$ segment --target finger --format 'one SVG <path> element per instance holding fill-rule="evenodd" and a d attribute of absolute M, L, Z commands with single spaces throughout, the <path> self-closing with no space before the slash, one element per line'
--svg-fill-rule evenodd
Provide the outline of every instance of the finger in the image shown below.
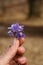
<path fill-rule="evenodd" d="M 24 38 L 20 38 L 22 39 L 17 40 L 19 39 L 15 39 L 12 45 L 3 57 L 3 62 L 5 63 L 9 63 L 10 60 L 14 57 L 15 57 L 16 54 L 18 49 L 19 45 L 23 44 L 24 40 Z"/>
<path fill-rule="evenodd" d="M 22 65 L 26 65 L 27 63 L 27 59 L 24 57 L 20 57 L 16 59 L 16 62 Z"/>
<path fill-rule="evenodd" d="M 17 54 L 19 55 L 23 55 L 25 52 L 25 48 L 22 46 L 21 45 L 18 49 Z"/>
<path fill-rule="evenodd" d="M 23 55 L 25 52 L 25 48 L 22 46 L 21 45 L 18 49 L 17 53 L 15 57 L 13 57 L 13 61 L 14 60 L 19 57 L 23 56 Z"/>
<path fill-rule="evenodd" d="M 8 64 L 11 65 L 16 65 L 18 64 L 14 61 L 12 61 Z"/>
<path fill-rule="evenodd" d="M 19 45 L 19 40 L 15 39 L 12 45 L 3 57 L 3 59 L 2 59 L 4 63 L 9 63 L 10 60 L 16 55 Z"/>
<path fill-rule="evenodd" d="M 19 40 L 20 46 L 23 44 L 25 39 L 24 38 L 20 38 Z"/>

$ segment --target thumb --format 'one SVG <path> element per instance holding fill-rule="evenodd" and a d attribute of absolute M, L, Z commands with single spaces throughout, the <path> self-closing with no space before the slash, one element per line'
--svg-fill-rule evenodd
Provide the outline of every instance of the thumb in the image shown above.
<path fill-rule="evenodd" d="M 12 58 L 16 55 L 19 45 L 19 40 L 15 39 L 12 45 L 9 49 L 4 56 L 2 60 L 4 61 L 2 62 L 6 64 L 9 63 Z"/>

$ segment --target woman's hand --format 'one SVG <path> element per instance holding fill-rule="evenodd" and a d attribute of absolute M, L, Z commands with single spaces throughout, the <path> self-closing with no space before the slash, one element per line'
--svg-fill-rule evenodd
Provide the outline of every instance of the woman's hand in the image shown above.
<path fill-rule="evenodd" d="M 19 39 L 21 40 L 15 39 L 12 45 L 8 50 L 0 59 L 0 65 L 27 65 L 27 60 L 24 56 L 23 58 L 23 55 L 25 51 L 25 49 L 22 45 L 24 41 L 24 38 Z"/>

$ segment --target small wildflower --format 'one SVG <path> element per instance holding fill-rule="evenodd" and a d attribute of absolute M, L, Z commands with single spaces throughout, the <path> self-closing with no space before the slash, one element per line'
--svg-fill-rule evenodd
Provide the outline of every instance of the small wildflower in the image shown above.
<path fill-rule="evenodd" d="M 12 24 L 10 28 L 9 26 L 8 29 L 11 30 L 7 33 L 11 36 L 17 35 L 16 36 L 17 38 L 24 37 L 25 37 L 25 34 L 23 32 L 24 28 L 23 24 L 21 27 L 17 22 L 16 24 Z"/>
<path fill-rule="evenodd" d="M 8 29 L 12 30 L 14 32 L 23 31 L 24 27 L 25 26 L 19 26 L 19 24 L 17 22 L 16 24 L 12 24 L 10 28 L 9 26 Z"/>
<path fill-rule="evenodd" d="M 24 38 L 25 36 L 26 35 L 21 32 L 17 32 L 16 35 L 17 38 L 21 38 L 20 37 Z"/>

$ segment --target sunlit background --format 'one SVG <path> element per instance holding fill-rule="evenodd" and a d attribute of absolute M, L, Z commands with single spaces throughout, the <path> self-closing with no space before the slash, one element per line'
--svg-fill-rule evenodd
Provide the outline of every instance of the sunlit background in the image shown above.
<path fill-rule="evenodd" d="M 8 48 L 9 48 L 9 45 L 11 45 L 13 41 L 13 38 L 11 37 L 9 37 L 8 32 L 8 26 L 9 26 L 14 23 L 18 22 L 20 24 L 25 26 L 24 29 L 25 27 L 24 32 L 26 35 L 24 46 L 26 50 L 25 56 L 27 57 L 28 61 L 28 65 L 43 65 L 43 0 L 0 0 L 0 55 L 3 54 L 4 51 Z"/>

